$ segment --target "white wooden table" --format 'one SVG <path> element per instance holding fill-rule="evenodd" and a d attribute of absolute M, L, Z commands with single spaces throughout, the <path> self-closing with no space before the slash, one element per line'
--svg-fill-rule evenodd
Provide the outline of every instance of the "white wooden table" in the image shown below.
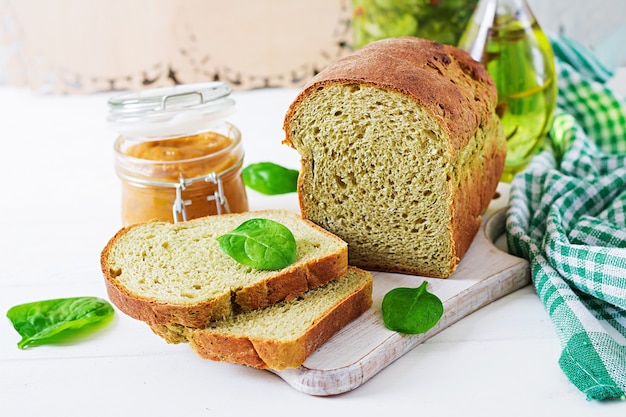
<path fill-rule="evenodd" d="M 531 286 L 527 286 L 475 312 L 410 351 L 357 389 L 337 396 L 321 397 L 301 393 L 270 372 L 199 359 L 184 345 L 168 345 L 152 334 L 147 326 L 120 313 L 105 330 L 81 342 L 65 346 L 43 346 L 21 352 L 16 346 L 19 337 L 6 318 L 0 319 L 0 416 L 201 416 L 256 415 L 288 416 L 357 415 L 522 416 L 625 416 L 626 402 L 597 403 L 587 401 L 563 375 L 557 363 L 560 350 L 555 330 Z M 105 128 L 107 93 L 88 96 L 47 96 L 0 85 L 0 169 L 2 188 L 0 207 L 0 310 L 3 316 L 14 304 L 43 299 L 84 295 L 106 296 L 99 268 L 99 250 L 119 227 L 119 184 L 113 169 L 112 146 L 115 134 Z M 247 163 L 269 160 L 298 169 L 298 154 L 282 144 L 282 119 L 297 90 L 275 89 L 236 93 L 238 113 L 231 119 L 243 132 Z M 250 192 L 251 208 L 296 207 L 295 196 L 266 197 Z"/>

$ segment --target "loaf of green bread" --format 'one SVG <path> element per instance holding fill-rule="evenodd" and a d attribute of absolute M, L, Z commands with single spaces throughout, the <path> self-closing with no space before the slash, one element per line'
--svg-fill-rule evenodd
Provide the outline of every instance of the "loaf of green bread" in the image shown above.
<path fill-rule="evenodd" d="M 497 94 L 494 83 L 483 66 L 460 49 L 419 38 L 404 37 L 377 41 L 330 65 L 308 82 L 289 108 L 284 121 L 285 143 L 297 150 L 301 157 L 298 193 L 302 216 L 348 242 L 350 264 L 366 269 L 399 272 L 444 278 L 451 275 L 468 249 L 481 224 L 481 217 L 493 197 L 504 167 L 506 143 L 496 110 Z"/>

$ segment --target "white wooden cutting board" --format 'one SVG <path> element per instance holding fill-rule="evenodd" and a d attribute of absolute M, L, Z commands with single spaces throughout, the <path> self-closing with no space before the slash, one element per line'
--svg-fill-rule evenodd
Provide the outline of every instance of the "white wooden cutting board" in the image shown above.
<path fill-rule="evenodd" d="M 499 199 L 493 201 L 483 220 L 481 228 L 465 256 L 452 276 L 447 279 L 426 278 L 418 276 L 379 272 L 373 272 L 373 306 L 360 317 L 341 330 L 309 357 L 301 367 L 274 372 L 297 390 L 311 395 L 324 396 L 339 394 L 357 388 L 390 364 L 423 342 L 474 311 L 530 283 L 530 270 L 527 261 L 508 254 L 493 243 L 504 234 L 505 206 L 508 196 L 506 185 L 501 185 Z M 444 314 L 436 326 L 424 334 L 407 336 L 389 330 L 384 327 L 381 310 L 382 299 L 389 290 L 398 287 L 418 287 L 425 280 L 429 281 L 428 290 L 443 300 Z"/>

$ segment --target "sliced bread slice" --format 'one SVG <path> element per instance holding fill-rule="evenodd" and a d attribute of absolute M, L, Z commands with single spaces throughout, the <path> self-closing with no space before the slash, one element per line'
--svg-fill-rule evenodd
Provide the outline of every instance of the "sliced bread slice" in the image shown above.
<path fill-rule="evenodd" d="M 369 272 L 350 266 L 344 278 L 333 280 L 326 284 L 312 289 L 295 299 L 281 302 L 263 309 L 234 315 L 222 320 L 211 323 L 204 330 L 175 325 L 153 325 L 151 330 L 171 343 L 190 342 L 191 347 L 200 357 L 217 361 L 223 361 L 255 367 L 279 370 L 301 366 L 308 356 L 324 343 L 339 330 L 368 310 L 372 304 L 372 276 Z"/>
<path fill-rule="evenodd" d="M 291 299 L 310 289 L 344 275 L 347 270 L 347 243 L 295 213 L 287 210 L 264 210 L 255 212 L 210 216 L 181 223 L 149 222 L 123 228 L 111 239 L 101 253 L 101 266 L 110 300 L 122 311 L 132 317 L 150 324 L 167 324 L 174 323 L 196 328 L 203 328 L 211 321 L 218 320 L 237 312 L 244 312 L 268 306 L 285 299 Z M 296 239 L 297 249 L 296 262 L 280 270 L 258 270 L 240 264 L 221 251 L 216 238 L 234 229 L 243 222 L 253 218 L 264 218 L 276 221 L 290 229 Z"/>

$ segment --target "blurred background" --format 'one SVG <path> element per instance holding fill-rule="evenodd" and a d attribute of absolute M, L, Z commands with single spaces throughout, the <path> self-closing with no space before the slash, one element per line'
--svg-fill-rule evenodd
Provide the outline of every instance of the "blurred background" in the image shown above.
<path fill-rule="evenodd" d="M 541 26 L 548 32 L 561 33 L 575 40 L 593 50 L 601 61 L 610 68 L 626 65 L 626 1 L 620 0 L 597 0 L 593 1 L 575 0 L 528 0 L 528 3 L 533 10 Z"/>
<path fill-rule="evenodd" d="M 236 90 L 278 86 L 299 86 L 327 64 L 350 52 L 353 45 L 352 22 L 354 11 L 352 0 L 125 0 L 0 0 L 0 83 L 26 87 L 37 91 L 57 93 L 86 93 L 116 89 L 135 89 L 218 79 L 229 82 Z M 547 33 L 562 33 L 593 50 L 601 61 L 611 69 L 626 65 L 626 0 L 527 0 L 541 25 Z M 381 2 L 442 4 L 447 3 L 467 4 L 468 0 L 370 0 L 369 3 Z"/>

